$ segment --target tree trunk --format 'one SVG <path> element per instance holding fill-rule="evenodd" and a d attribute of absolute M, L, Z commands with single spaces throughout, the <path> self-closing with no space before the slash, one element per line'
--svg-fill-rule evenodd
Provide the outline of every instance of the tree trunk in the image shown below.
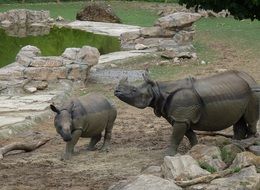
<path fill-rule="evenodd" d="M 233 169 L 228 169 L 221 171 L 211 174 L 195 178 L 191 180 L 183 181 L 175 181 L 175 182 L 178 186 L 185 187 L 193 185 L 200 183 L 208 183 L 213 180 L 217 178 L 221 178 L 226 176 L 228 175 L 237 172 Z"/>
<path fill-rule="evenodd" d="M 41 141 L 31 143 L 17 142 L 7 145 L 1 148 L 0 149 L 0 160 L 4 158 L 2 157 L 7 153 L 14 150 L 24 150 L 26 152 L 32 151 L 47 143 L 50 139 L 46 139 L 42 140 L 39 140 Z"/>

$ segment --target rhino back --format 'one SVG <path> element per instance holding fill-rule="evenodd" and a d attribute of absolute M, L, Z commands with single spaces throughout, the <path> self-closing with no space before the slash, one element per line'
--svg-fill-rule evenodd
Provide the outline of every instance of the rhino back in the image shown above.
<path fill-rule="evenodd" d="M 104 96 L 103 95 L 91 93 L 91 94 L 86 95 L 79 98 L 74 102 L 75 106 L 74 114 L 73 117 L 74 127 L 77 128 L 82 128 L 83 132 L 82 136 L 85 137 L 90 137 L 98 134 L 102 132 L 107 126 L 108 122 L 114 121 L 116 117 L 117 113 L 115 106 Z"/>
<path fill-rule="evenodd" d="M 234 124 L 242 117 L 245 112 L 248 103 L 252 97 L 252 93 L 250 89 L 249 85 L 246 80 L 239 76 L 237 72 L 231 72 L 227 72 L 217 75 L 203 79 L 197 80 L 194 85 L 195 88 L 201 98 L 203 102 L 203 107 L 200 122 L 197 126 L 199 126 L 198 128 L 194 127 L 198 130 L 220 130 L 228 127 Z M 208 125 L 211 128 L 207 128 Z"/>

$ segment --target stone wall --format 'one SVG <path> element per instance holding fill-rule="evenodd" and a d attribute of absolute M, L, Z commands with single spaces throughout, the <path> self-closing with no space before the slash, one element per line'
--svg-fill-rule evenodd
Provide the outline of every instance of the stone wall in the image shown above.
<path fill-rule="evenodd" d="M 2 13 L 0 13 L 0 23 L 3 25 L 21 24 L 25 24 L 42 23 L 47 23 L 50 17 L 50 15 L 49 11 L 38 11 L 23 9 L 15 9 Z"/>
<path fill-rule="evenodd" d="M 59 79 L 79 80 L 83 80 L 83 81 L 87 79 L 89 69 L 94 65 L 98 63 L 98 60 L 100 55 L 99 51 L 95 48 L 88 46 L 84 46 L 81 48 L 67 48 L 61 56 L 41 56 L 41 51 L 36 47 L 28 45 L 28 46 L 23 47 L 17 55 L 16 62 L 0 70 L 0 80 L 22 80 L 24 79 L 49 81 Z"/>
<path fill-rule="evenodd" d="M 0 27 L 4 29 L 6 33 L 10 36 L 21 37 L 32 36 L 36 36 L 49 34 L 50 30 L 50 26 L 49 24 L 50 20 L 50 16 L 49 11 L 36 11 L 24 9 L 16 9 L 1 13 L 0 14 Z"/>
<path fill-rule="evenodd" d="M 134 32 L 130 32 L 124 33 L 120 36 L 122 49 L 127 50 L 132 49 L 151 48 L 155 47 L 159 50 L 173 50 L 177 52 L 193 51 L 192 43 L 195 32 L 193 27 L 193 23 L 201 18 L 200 14 L 195 13 L 177 12 L 179 13 L 174 13 L 160 18 L 156 21 L 153 27 L 147 27 L 143 28 L 138 31 Z"/>

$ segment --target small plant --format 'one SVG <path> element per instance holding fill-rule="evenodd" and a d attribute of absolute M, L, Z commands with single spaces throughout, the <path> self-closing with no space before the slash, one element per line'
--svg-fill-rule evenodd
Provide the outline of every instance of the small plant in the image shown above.
<path fill-rule="evenodd" d="M 234 159 L 234 155 L 230 152 L 228 151 L 224 148 L 222 149 L 221 150 L 221 157 L 224 162 L 229 165 L 230 164 L 231 164 Z"/>
<path fill-rule="evenodd" d="M 216 168 L 212 166 L 205 162 L 199 162 L 200 167 L 206 170 L 211 173 L 213 173 L 217 171 Z"/>
<path fill-rule="evenodd" d="M 241 171 L 241 168 L 240 167 L 236 167 L 232 169 L 234 170 L 231 172 L 236 173 L 237 173 Z"/>

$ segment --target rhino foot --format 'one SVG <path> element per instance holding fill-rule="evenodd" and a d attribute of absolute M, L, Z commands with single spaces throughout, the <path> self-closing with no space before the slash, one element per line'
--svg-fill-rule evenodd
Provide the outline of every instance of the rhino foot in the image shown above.
<path fill-rule="evenodd" d="M 109 152 L 109 148 L 107 147 L 103 147 L 98 151 L 101 152 Z"/>
<path fill-rule="evenodd" d="M 92 147 L 88 146 L 86 149 L 88 151 L 94 151 L 98 149 L 96 147 Z"/>
<path fill-rule="evenodd" d="M 70 153 L 66 153 L 62 155 L 60 160 L 62 161 L 66 160 L 70 160 L 72 156 L 72 154 Z"/>

